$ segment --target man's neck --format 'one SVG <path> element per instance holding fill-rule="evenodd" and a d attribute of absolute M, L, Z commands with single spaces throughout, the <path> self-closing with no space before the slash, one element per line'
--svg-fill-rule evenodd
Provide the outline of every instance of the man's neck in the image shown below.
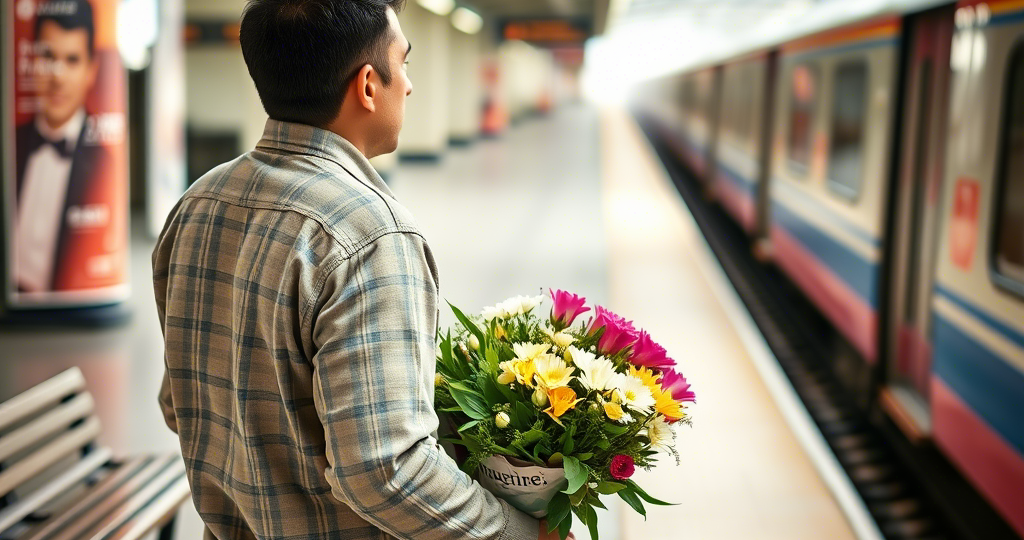
<path fill-rule="evenodd" d="M 49 121 L 42 115 L 37 116 L 36 122 L 36 126 L 41 135 L 48 140 L 53 141 L 66 140 L 70 148 L 74 148 L 77 144 L 86 117 L 85 110 L 81 108 L 66 121 L 62 124 L 56 127 L 51 126 Z"/>

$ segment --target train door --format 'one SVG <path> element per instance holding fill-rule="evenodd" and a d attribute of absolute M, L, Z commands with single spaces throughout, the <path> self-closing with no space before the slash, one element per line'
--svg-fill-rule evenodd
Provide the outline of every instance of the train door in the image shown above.
<path fill-rule="evenodd" d="M 907 78 L 903 95 L 901 158 L 897 176 L 892 234 L 891 292 L 888 303 L 887 362 L 882 403 L 899 426 L 913 439 L 924 437 L 930 430 L 930 416 L 928 402 L 931 367 L 931 310 L 940 215 L 939 210 L 945 153 L 948 102 L 950 49 L 954 24 L 954 6 L 947 6 L 912 17 L 908 22 L 909 48 L 905 56 Z"/>

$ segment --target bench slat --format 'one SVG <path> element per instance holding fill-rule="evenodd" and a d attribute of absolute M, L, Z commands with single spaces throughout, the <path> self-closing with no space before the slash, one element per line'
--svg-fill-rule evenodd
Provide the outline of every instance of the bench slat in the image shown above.
<path fill-rule="evenodd" d="M 14 397 L 0 405 L 0 432 L 30 416 L 58 402 L 66 396 L 80 391 L 85 388 L 85 380 L 79 368 L 75 367 L 65 371 L 46 381 Z"/>
<path fill-rule="evenodd" d="M 22 427 L 0 437 L 0 462 L 4 462 L 10 457 L 67 428 L 76 421 L 92 414 L 94 404 L 91 395 L 82 393 L 76 396 L 69 401 L 58 406 L 41 417 Z"/>
<path fill-rule="evenodd" d="M 172 460 L 180 460 L 179 456 L 161 456 L 148 463 L 113 490 L 94 500 L 90 508 L 68 520 L 58 527 L 47 523 L 38 530 L 31 531 L 23 540 L 76 540 L 84 537 L 86 531 L 99 529 L 123 503 L 142 490 L 162 472 L 170 469 Z"/>
<path fill-rule="evenodd" d="M 81 518 L 84 513 L 94 508 L 108 498 L 112 497 L 115 491 L 132 478 L 139 474 L 143 466 L 152 465 L 154 460 L 152 456 L 140 456 L 119 466 L 99 482 L 93 486 L 79 499 L 72 505 L 36 527 L 18 540 L 41 540 L 66 527 L 71 523 Z M 97 521 L 102 516 L 97 516 L 91 521 Z"/>
<path fill-rule="evenodd" d="M 124 500 L 84 535 L 80 535 L 82 539 L 100 540 L 114 532 L 126 522 L 132 518 L 135 513 L 142 509 L 175 481 L 184 478 L 185 473 L 184 464 L 176 457 L 173 462 L 154 477 L 145 478 L 143 487 Z M 64 539 L 63 535 L 59 538 Z"/>
<path fill-rule="evenodd" d="M 81 461 L 61 475 L 14 504 L 0 511 L 0 532 L 4 531 L 17 523 L 72 487 L 80 482 L 108 462 L 112 454 L 111 450 L 107 448 L 100 448 L 90 453 Z"/>
<path fill-rule="evenodd" d="M 161 493 L 142 510 L 112 534 L 106 536 L 102 540 L 135 540 L 140 538 L 168 522 L 178 511 L 180 507 L 190 496 L 190 488 L 183 470 L 182 475 L 176 479 L 172 483 L 165 491 Z"/>
<path fill-rule="evenodd" d="M 95 439 L 100 430 L 99 420 L 95 417 L 90 417 L 82 424 L 69 430 L 38 451 L 10 466 L 10 468 L 0 474 L 0 496 L 6 495 L 21 485 L 25 482 L 54 464 L 61 459 L 82 448 Z"/>

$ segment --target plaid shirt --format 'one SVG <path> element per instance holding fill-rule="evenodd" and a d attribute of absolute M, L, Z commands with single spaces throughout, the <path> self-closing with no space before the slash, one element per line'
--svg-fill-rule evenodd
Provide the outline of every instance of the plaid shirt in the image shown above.
<path fill-rule="evenodd" d="M 432 405 L 437 317 L 437 273 L 430 250 L 412 220 L 368 162 L 350 143 L 333 133 L 307 126 L 270 120 L 257 149 L 211 171 L 190 188 L 169 217 L 153 254 L 155 293 L 165 341 L 165 376 L 159 399 L 169 427 L 178 433 L 196 507 L 211 534 L 220 539 L 537 539 L 538 522 L 488 493 L 459 470 L 433 437 L 439 423 Z"/>

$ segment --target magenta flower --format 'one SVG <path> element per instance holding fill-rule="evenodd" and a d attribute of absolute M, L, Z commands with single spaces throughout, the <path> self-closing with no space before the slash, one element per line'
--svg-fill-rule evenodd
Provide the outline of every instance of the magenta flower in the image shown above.
<path fill-rule="evenodd" d="M 554 291 L 549 288 L 549 292 L 553 301 L 553 307 L 551 313 L 551 320 L 552 324 L 556 329 L 560 330 L 572 325 L 577 316 L 590 310 L 590 308 L 584 306 L 586 300 L 583 297 L 560 290 Z"/>
<path fill-rule="evenodd" d="M 600 355 L 609 356 L 617 353 L 634 344 L 638 336 L 636 331 L 631 322 L 616 314 L 600 306 L 596 306 L 594 317 L 587 332 L 591 336 L 603 327 L 604 332 L 598 342 L 597 349 Z"/>
<path fill-rule="evenodd" d="M 675 401 L 683 402 L 687 401 L 691 402 L 695 402 L 695 393 L 689 390 L 691 386 L 683 376 L 672 369 L 668 369 L 663 374 L 660 382 L 664 390 L 669 393 Z"/>
<path fill-rule="evenodd" d="M 667 356 L 667 352 L 664 347 L 653 341 L 650 336 L 646 331 L 641 331 L 637 340 L 633 347 L 629 362 L 640 367 L 646 367 L 661 371 L 669 369 L 675 366 L 675 362 Z"/>
<path fill-rule="evenodd" d="M 635 471 L 635 465 L 634 460 L 631 456 L 625 455 L 616 455 L 612 460 L 609 468 L 612 477 L 617 480 L 625 480 L 631 477 Z"/>

